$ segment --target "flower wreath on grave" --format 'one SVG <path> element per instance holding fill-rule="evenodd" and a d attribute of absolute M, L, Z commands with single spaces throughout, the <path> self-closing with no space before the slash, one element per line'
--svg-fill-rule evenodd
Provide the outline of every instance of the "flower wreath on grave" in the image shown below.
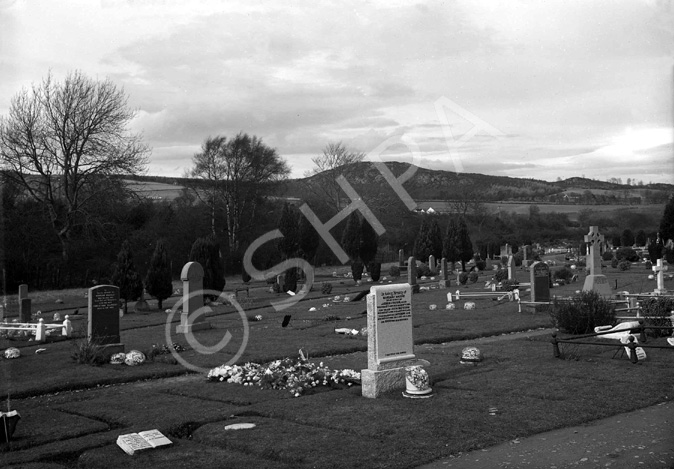
<path fill-rule="evenodd" d="M 211 369 L 208 374 L 207 380 L 241 384 L 245 386 L 251 386 L 255 385 L 264 389 L 274 389 L 287 390 L 296 397 L 317 386 L 331 386 L 360 384 L 360 373 L 350 369 L 332 370 L 326 367 L 322 362 L 318 365 L 309 361 L 302 355 L 296 360 L 288 358 L 274 361 L 266 364 L 248 363 L 241 365 L 225 365 Z"/>

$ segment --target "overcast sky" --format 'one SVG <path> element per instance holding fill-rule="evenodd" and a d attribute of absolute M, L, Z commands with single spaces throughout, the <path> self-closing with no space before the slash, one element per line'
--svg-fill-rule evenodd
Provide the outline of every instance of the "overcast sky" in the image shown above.
<path fill-rule="evenodd" d="M 6 114 L 13 95 L 52 72 L 59 79 L 75 68 L 94 78 L 109 78 L 128 92 L 130 104 L 139 111 L 132 130 L 141 131 L 153 150 L 148 175 L 181 176 L 207 136 L 234 136 L 241 131 L 258 136 L 287 160 L 296 178 L 312 167 L 311 157 L 320 154 L 327 143 L 339 141 L 367 153 L 392 136 L 403 137 L 421 155 L 413 159 L 405 146 L 391 146 L 383 158 L 413 162 L 428 168 L 553 180 L 581 175 L 603 180 L 613 176 L 655 182 L 674 182 L 673 86 L 674 82 L 674 0 L 549 1 L 343 2 L 240 2 L 145 0 L 128 1 L 0 0 L 0 114 Z"/>

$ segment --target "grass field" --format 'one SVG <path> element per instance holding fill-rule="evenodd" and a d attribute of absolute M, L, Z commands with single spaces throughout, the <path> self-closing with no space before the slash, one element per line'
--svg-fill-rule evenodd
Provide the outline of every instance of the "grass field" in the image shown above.
<path fill-rule="evenodd" d="M 647 360 L 634 366 L 625 358 L 612 358 L 619 347 L 583 346 L 563 349 L 566 359 L 554 359 L 548 331 L 538 331 L 551 325 L 547 313 L 517 312 L 517 303 L 480 299 L 475 310 L 445 310 L 447 290 L 431 289 L 413 296 L 414 341 L 416 357 L 428 360 L 434 395 L 431 399 L 409 400 L 396 391 L 374 400 L 361 397 L 359 386 L 318 388 L 296 399 L 287 392 L 206 381 L 204 373 L 193 373 L 169 360 L 155 360 L 136 367 L 76 365 L 70 358 L 78 339 L 40 345 L 22 340 L 0 339 L 0 348 L 19 346 L 23 356 L 17 360 L 0 360 L 3 382 L 0 394 L 11 397 L 11 406 L 22 414 L 15 441 L 0 456 L 3 467 L 17 467 L 80 468 L 227 467 L 340 467 L 412 467 L 443 457 L 553 429 L 578 424 L 672 399 L 674 378 L 671 350 L 649 350 Z M 296 357 L 300 348 L 312 359 L 335 369 L 367 367 L 367 338 L 335 334 L 336 327 L 362 328 L 366 323 L 364 302 L 332 302 L 334 296 L 352 295 L 370 286 L 356 287 L 353 281 L 340 276 L 348 269 L 341 266 L 335 279 L 328 268 L 319 271 L 318 282 L 331 281 L 334 289 L 328 297 L 315 290 L 305 300 L 279 313 L 269 303 L 280 298 L 261 283 L 252 283 L 251 299 L 239 294 L 248 315 L 262 315 L 262 321 L 249 322 L 249 342 L 238 363 Z M 202 345 L 212 345 L 230 331 L 233 343 L 213 355 L 200 354 L 182 339 L 187 350 L 179 356 L 203 368 L 218 366 L 231 358 L 243 336 L 242 320 L 231 305 L 215 305 L 208 318 L 214 328 L 194 334 Z M 129 349 L 147 350 L 154 344 L 165 344 L 167 315 L 151 300 L 152 311 L 122 317 L 122 340 Z M 171 448 L 130 457 L 115 446 L 116 435 L 158 427 L 175 442 Z M 633 292 L 654 289 L 646 269 L 636 264 L 631 271 L 606 270 L 610 285 Z M 86 304 L 82 291 L 30 293 L 44 310 L 55 305 L 55 295 L 65 302 L 57 306 L 67 312 Z M 460 350 L 467 345 L 478 345 L 486 359 L 478 366 L 459 365 Z M 582 288 L 582 275 L 579 282 L 552 289 L 553 294 L 567 296 Z M 483 273 L 477 283 L 459 287 L 463 292 L 480 291 L 491 273 Z M 254 430 L 233 432 L 224 427 L 239 422 L 256 423 Z M 528 271 L 518 269 L 515 276 L 522 282 L 528 281 Z M 280 327 L 285 314 L 292 316 L 289 327 Z M 228 279 L 228 290 L 236 287 L 237 279 Z M 178 298 L 173 296 L 164 307 L 170 307 Z M 35 355 L 38 346 L 47 350 Z M 80 328 L 85 320 L 75 319 Z"/>

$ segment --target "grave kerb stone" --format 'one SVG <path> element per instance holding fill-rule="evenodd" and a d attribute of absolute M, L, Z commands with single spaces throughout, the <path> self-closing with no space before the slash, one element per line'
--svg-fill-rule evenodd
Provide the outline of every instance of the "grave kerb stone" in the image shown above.
<path fill-rule="evenodd" d="M 412 315 L 412 286 L 403 284 L 388 285 L 371 287 L 370 292 L 367 296 L 368 361 L 368 368 L 361 371 L 362 395 L 369 398 L 375 398 L 383 393 L 398 389 L 403 390 L 405 386 L 405 367 L 417 363 L 414 353 Z"/>
<path fill-rule="evenodd" d="M 202 266 L 197 262 L 187 262 L 181 272 L 181 279 L 183 282 L 183 292 L 181 322 L 176 328 L 176 332 L 184 334 L 199 330 L 210 329 L 211 325 L 206 320 L 203 314 L 197 315 L 204 306 L 203 299 L 203 282 L 204 272 Z"/>

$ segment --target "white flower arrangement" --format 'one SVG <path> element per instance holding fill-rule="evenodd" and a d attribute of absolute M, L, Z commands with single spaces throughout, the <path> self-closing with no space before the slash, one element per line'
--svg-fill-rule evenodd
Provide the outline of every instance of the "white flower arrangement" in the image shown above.
<path fill-rule="evenodd" d="M 310 389 L 317 386 L 351 385 L 360 383 L 360 373 L 350 369 L 338 370 L 329 370 L 322 362 L 317 365 L 301 358 L 296 360 L 287 358 L 261 365 L 256 363 L 247 363 L 243 365 L 225 365 L 211 369 L 206 377 L 210 381 L 215 381 L 239 384 L 246 386 L 256 386 L 266 389 L 284 389 L 289 391 L 293 396 L 298 397 Z"/>

